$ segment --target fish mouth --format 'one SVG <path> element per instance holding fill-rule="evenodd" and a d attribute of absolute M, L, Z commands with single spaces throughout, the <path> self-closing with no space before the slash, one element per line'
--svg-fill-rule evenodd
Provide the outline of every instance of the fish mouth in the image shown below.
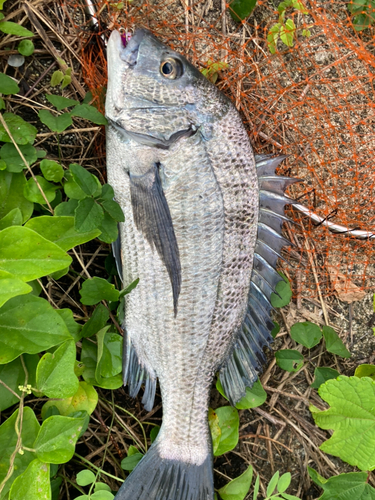
<path fill-rule="evenodd" d="M 111 37 L 115 38 L 115 42 L 118 48 L 119 52 L 120 59 L 127 64 L 132 68 L 137 64 L 139 49 L 145 34 L 145 30 L 141 28 L 137 28 L 133 36 L 129 36 L 127 33 L 121 34 L 117 31 L 114 31 L 111 36 Z"/>

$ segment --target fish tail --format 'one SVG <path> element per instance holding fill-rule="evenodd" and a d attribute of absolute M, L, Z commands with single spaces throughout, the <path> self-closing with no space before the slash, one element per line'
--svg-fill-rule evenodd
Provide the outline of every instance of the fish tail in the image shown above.
<path fill-rule="evenodd" d="M 208 454 L 206 459 L 202 463 L 198 465 L 174 459 L 163 458 L 157 441 L 156 441 L 123 484 L 117 494 L 115 500 L 214 500 L 213 473 L 213 465 L 211 452 Z"/>

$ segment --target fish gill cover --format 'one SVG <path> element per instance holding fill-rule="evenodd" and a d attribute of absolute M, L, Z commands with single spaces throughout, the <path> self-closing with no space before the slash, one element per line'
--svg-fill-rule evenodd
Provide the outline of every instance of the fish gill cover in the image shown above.
<path fill-rule="evenodd" d="M 354 3 L 331 0 L 323 2 L 282 2 L 278 8 L 265 1 L 259 0 L 250 17 L 241 22 L 233 21 L 233 10 L 228 3 L 203 0 L 167 0 L 162 1 L 136 0 L 132 2 L 96 2 L 98 33 L 93 35 L 89 28 L 89 19 L 77 28 L 81 31 L 85 48 L 82 54 L 84 79 L 101 107 L 104 102 L 103 97 L 106 84 L 105 50 L 102 41 L 113 29 L 122 29 L 124 33 L 131 33 L 135 26 L 146 26 L 164 43 L 185 55 L 230 98 L 240 112 L 256 154 L 286 154 L 290 157 L 278 169 L 279 174 L 303 179 L 305 183 L 289 187 L 289 195 L 325 219 L 347 227 L 375 231 L 375 135 L 374 131 L 375 109 L 374 71 L 375 67 L 374 27 L 370 23 L 372 14 L 366 5 L 363 10 Z M 297 295 L 317 296 L 320 292 L 326 296 L 338 290 L 347 292 L 372 289 L 375 282 L 374 242 L 368 239 L 358 240 L 347 234 L 335 235 L 322 225 L 317 226 L 308 218 L 294 211 L 289 214 L 300 226 L 285 225 L 288 236 L 295 245 L 288 257 L 291 264 L 282 263 L 283 272 L 296 282 Z M 65 1 L 66 8 L 83 8 L 82 4 Z"/>

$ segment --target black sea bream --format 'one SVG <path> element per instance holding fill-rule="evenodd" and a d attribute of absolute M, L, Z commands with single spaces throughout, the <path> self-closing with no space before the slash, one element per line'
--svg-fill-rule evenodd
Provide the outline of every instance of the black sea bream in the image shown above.
<path fill-rule="evenodd" d="M 115 496 L 119 500 L 210 500 L 214 498 L 211 439 L 207 418 L 210 390 L 217 371 L 227 397 L 233 405 L 244 395 L 246 387 L 253 384 L 264 360 L 263 348 L 272 341 L 269 297 L 280 277 L 274 269 L 282 247 L 289 244 L 280 234 L 285 204 L 291 202 L 281 193 L 294 180 L 275 176 L 275 169 L 284 158 L 254 157 L 247 133 L 233 104 L 182 56 L 161 43 L 148 30 L 138 29 L 128 42 L 115 30 L 108 41 L 108 86 L 106 103 L 108 180 L 125 215 L 125 222 L 120 225 L 120 236 L 115 248 L 116 260 L 121 264 L 123 281 L 126 286 L 139 277 L 139 284 L 125 299 L 124 382 L 134 397 L 144 383 L 143 403 L 148 411 L 153 407 L 156 383 L 159 379 L 163 408 L 163 423 L 156 441 Z"/>

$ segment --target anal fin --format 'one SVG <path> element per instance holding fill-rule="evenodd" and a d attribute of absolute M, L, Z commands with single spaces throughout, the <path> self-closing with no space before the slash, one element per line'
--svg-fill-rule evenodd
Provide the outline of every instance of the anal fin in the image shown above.
<path fill-rule="evenodd" d="M 143 383 L 145 386 L 142 402 L 146 410 L 149 411 L 153 408 L 156 389 L 156 378 L 151 376 L 147 369 L 140 363 L 136 350 L 131 341 L 125 332 L 126 337 L 124 342 L 123 361 L 123 379 L 124 385 L 128 385 L 129 389 L 129 394 L 132 398 L 136 397 Z"/>

